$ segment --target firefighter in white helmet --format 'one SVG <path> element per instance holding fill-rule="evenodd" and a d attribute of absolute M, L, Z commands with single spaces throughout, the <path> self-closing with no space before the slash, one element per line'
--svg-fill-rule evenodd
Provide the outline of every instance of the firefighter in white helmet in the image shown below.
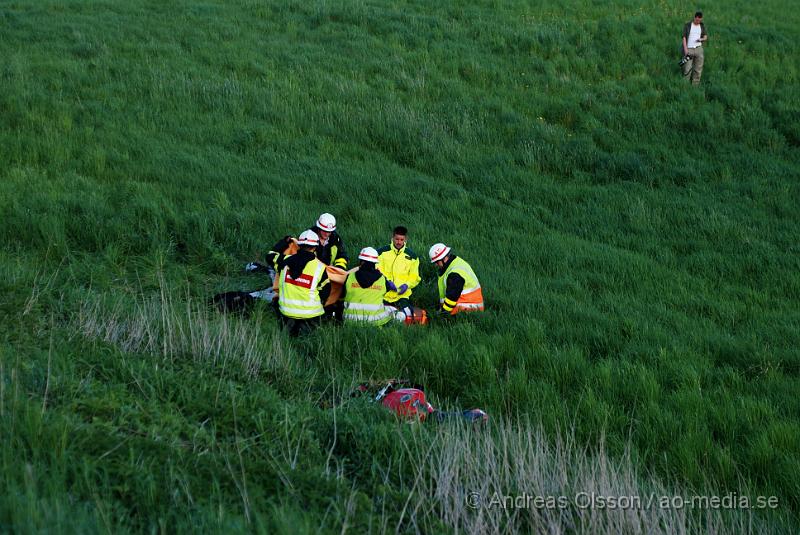
<path fill-rule="evenodd" d="M 343 269 L 347 269 L 348 258 L 343 241 L 336 231 L 337 226 L 335 217 L 328 213 L 323 213 L 318 218 L 313 226 L 309 230 L 313 231 L 319 238 L 319 243 L 316 249 L 316 257 L 326 265 L 333 265 Z M 253 261 L 244 267 L 246 271 L 266 271 L 270 265 L 277 272 L 277 264 L 282 257 L 284 251 L 289 247 L 293 240 L 292 236 L 288 235 L 278 240 L 266 256 L 267 265 L 263 265 Z"/>
<path fill-rule="evenodd" d="M 377 269 L 378 253 L 373 247 L 365 247 L 359 252 L 359 268 L 349 274 L 343 288 L 343 318 L 345 322 L 355 321 L 368 323 L 377 326 L 384 325 L 393 319 L 398 313 L 396 307 L 384 305 L 384 296 L 389 290 L 389 282 L 383 274 Z M 401 313 L 403 321 L 406 315 Z"/>
<path fill-rule="evenodd" d="M 437 243 L 430 248 L 429 255 L 431 262 L 437 266 L 439 271 L 438 285 L 441 311 L 451 314 L 469 311 L 484 311 L 484 304 L 481 286 L 473 270 L 467 262 L 453 253 L 450 248 L 443 243 Z"/>
<path fill-rule="evenodd" d="M 321 261 L 327 265 L 332 265 L 347 270 L 348 258 L 342 238 L 337 232 L 337 223 L 335 217 L 329 213 L 324 213 L 320 215 L 315 224 L 311 229 L 320 237 L 320 245 L 317 251 L 317 256 Z"/>
<path fill-rule="evenodd" d="M 323 264 L 335 266 L 342 269 L 347 269 L 348 259 L 343 241 L 336 231 L 336 220 L 334 216 L 328 213 L 323 213 L 317 219 L 314 226 L 309 229 L 318 237 L 319 242 L 315 249 L 316 256 Z M 245 270 L 251 272 L 268 272 L 272 277 L 272 272 L 278 273 L 280 271 L 279 264 L 288 250 L 292 248 L 293 237 L 288 235 L 277 241 L 266 256 L 266 265 L 254 261 L 245 266 Z M 325 316 L 340 319 L 341 303 L 339 302 L 325 308 Z"/>
<path fill-rule="evenodd" d="M 330 291 L 330 286 L 324 264 L 316 257 L 315 252 L 319 244 L 319 237 L 314 231 L 306 230 L 298 237 L 297 244 L 299 248 L 297 253 L 281 257 L 277 262 L 279 291 L 278 304 L 279 316 L 292 337 L 307 332 L 318 326 L 324 313 L 323 305 Z"/>

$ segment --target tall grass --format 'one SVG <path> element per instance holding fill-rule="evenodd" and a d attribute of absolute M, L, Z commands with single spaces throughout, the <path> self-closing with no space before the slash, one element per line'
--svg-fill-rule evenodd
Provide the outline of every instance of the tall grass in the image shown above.
<path fill-rule="evenodd" d="M 574 421 L 565 433 L 548 434 L 541 425 L 533 425 L 529 420 L 494 417 L 488 426 L 470 425 L 458 420 L 397 434 L 394 448 L 402 455 L 392 458 L 385 470 L 378 470 L 372 493 L 391 485 L 400 493 L 401 509 L 387 510 L 383 505 L 378 516 L 369 519 L 370 531 L 435 531 L 443 529 L 472 533 L 551 532 L 602 533 L 765 533 L 778 525 L 764 523 L 762 511 L 691 508 L 693 491 L 664 484 L 646 469 L 637 469 L 629 441 L 620 456 L 610 457 L 603 433 L 596 445 L 576 440 Z M 211 369 L 240 368 L 244 382 L 251 384 L 266 376 L 272 384 L 290 383 L 303 375 L 298 363 L 300 355 L 289 347 L 286 335 L 275 331 L 261 332 L 262 316 L 245 320 L 216 315 L 206 304 L 174 300 L 165 286 L 159 294 L 126 307 L 119 298 L 109 300 L 90 295 L 65 327 L 75 335 L 113 345 L 130 358 L 137 355 L 165 364 L 183 359 Z M 248 438 L 238 436 L 221 459 L 238 495 L 245 526 L 257 521 L 247 487 L 248 469 L 254 461 L 239 444 L 263 440 L 260 435 Z M 321 417 L 334 427 L 323 475 L 347 485 L 346 459 L 357 452 L 339 447 L 337 417 L 372 408 L 345 402 L 347 398 L 333 386 L 333 410 Z M 308 455 L 301 439 L 292 438 L 299 423 L 301 434 L 307 424 L 281 418 L 270 432 L 279 447 L 270 457 L 279 465 L 277 474 L 288 486 L 302 456 Z M 361 524 L 352 518 L 360 492 L 339 493 L 333 518 L 344 529 Z M 708 496 L 724 496 L 711 480 L 704 489 Z M 124 441 L 99 455 L 98 462 L 124 445 Z M 236 433 L 237 404 L 230 407 Z M 737 493 L 754 500 L 741 485 Z M 18 388 L 15 368 L 11 383 Z M 675 505 L 676 496 L 686 503 Z M 12 402 L 19 403 L 17 389 Z"/>
<path fill-rule="evenodd" d="M 610 458 L 603 442 L 588 447 L 577 442 L 573 434 L 548 436 L 542 428 L 527 422 L 494 420 L 489 428 L 483 429 L 454 421 L 431 435 L 419 433 L 406 443 L 416 469 L 414 476 L 415 491 L 403 509 L 398 527 L 408 524 L 424 531 L 434 531 L 438 520 L 457 532 L 472 533 L 721 533 L 766 533 L 770 528 L 749 510 L 728 510 L 694 509 L 690 506 L 691 494 L 682 489 L 668 486 L 652 476 L 637 469 L 629 451 L 619 458 Z"/>
<path fill-rule="evenodd" d="M 180 303 L 173 302 L 173 297 L 166 293 L 138 300 L 132 305 L 119 300 L 109 306 L 109 300 L 90 295 L 72 319 L 70 329 L 77 334 L 114 345 L 126 353 L 141 353 L 169 359 L 186 358 L 199 364 L 224 368 L 229 365 L 234 365 L 241 369 L 247 377 L 254 378 L 262 374 L 276 375 L 285 374 L 291 376 L 298 371 L 298 356 L 286 339 L 273 332 L 263 333 L 259 316 L 250 321 L 220 314 L 206 302 L 188 298 Z"/>

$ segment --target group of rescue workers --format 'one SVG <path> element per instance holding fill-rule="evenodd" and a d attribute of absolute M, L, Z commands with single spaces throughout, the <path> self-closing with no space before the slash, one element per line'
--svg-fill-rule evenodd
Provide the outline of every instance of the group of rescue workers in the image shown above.
<path fill-rule="evenodd" d="M 408 230 L 401 225 L 394 228 L 391 243 L 379 249 L 365 247 L 358 253 L 358 266 L 348 271 L 348 258 L 343 241 L 338 233 L 335 216 L 325 212 L 317 220 L 315 225 L 301 233 L 297 239 L 287 236 L 278 241 L 266 257 L 269 267 L 274 271 L 277 296 L 276 304 L 279 318 L 292 336 L 309 331 L 321 323 L 323 317 L 327 316 L 347 322 L 359 322 L 380 326 L 390 322 L 419 323 L 419 317 L 426 317 L 423 311 L 411 305 L 412 291 L 422 281 L 419 272 L 419 258 L 407 245 Z M 483 295 L 478 279 L 469 264 L 443 243 L 436 243 L 429 250 L 430 261 L 438 267 L 439 312 L 444 315 L 453 315 L 462 312 L 484 310 Z"/>

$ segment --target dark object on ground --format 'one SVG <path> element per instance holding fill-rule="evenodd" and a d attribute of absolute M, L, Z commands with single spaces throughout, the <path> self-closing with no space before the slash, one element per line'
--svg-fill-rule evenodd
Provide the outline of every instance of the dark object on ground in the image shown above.
<path fill-rule="evenodd" d="M 463 419 L 471 423 L 482 423 L 488 421 L 488 414 L 481 409 L 475 408 L 475 409 L 460 411 L 451 411 L 447 412 L 441 411 L 436 411 L 431 415 L 440 423 L 449 419 Z"/>
<path fill-rule="evenodd" d="M 212 297 L 211 304 L 217 308 L 221 313 L 237 313 L 246 316 L 251 312 L 256 300 L 249 292 L 231 291 L 229 292 L 219 293 Z"/>
<path fill-rule="evenodd" d="M 258 262 L 250 262 L 244 268 L 245 272 L 252 273 L 269 273 L 271 276 L 275 271 L 270 267 L 266 265 L 262 264 Z"/>

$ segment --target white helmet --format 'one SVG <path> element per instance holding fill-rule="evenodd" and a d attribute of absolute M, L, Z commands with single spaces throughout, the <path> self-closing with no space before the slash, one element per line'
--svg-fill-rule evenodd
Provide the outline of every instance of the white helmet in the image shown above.
<path fill-rule="evenodd" d="M 451 252 L 451 248 L 442 243 L 437 243 L 432 246 L 429 251 L 429 255 L 432 263 L 442 260 Z"/>
<path fill-rule="evenodd" d="M 364 247 L 360 252 L 358 258 L 365 261 L 373 263 L 378 263 L 378 254 L 375 248 L 371 247 Z"/>
<path fill-rule="evenodd" d="M 316 226 L 320 229 L 327 232 L 332 232 L 336 230 L 336 219 L 332 214 L 328 213 L 321 214 L 316 222 Z"/>
<path fill-rule="evenodd" d="M 319 246 L 319 237 L 315 231 L 311 230 L 306 230 L 300 234 L 298 241 L 298 245 L 311 246 L 315 247 Z"/>

